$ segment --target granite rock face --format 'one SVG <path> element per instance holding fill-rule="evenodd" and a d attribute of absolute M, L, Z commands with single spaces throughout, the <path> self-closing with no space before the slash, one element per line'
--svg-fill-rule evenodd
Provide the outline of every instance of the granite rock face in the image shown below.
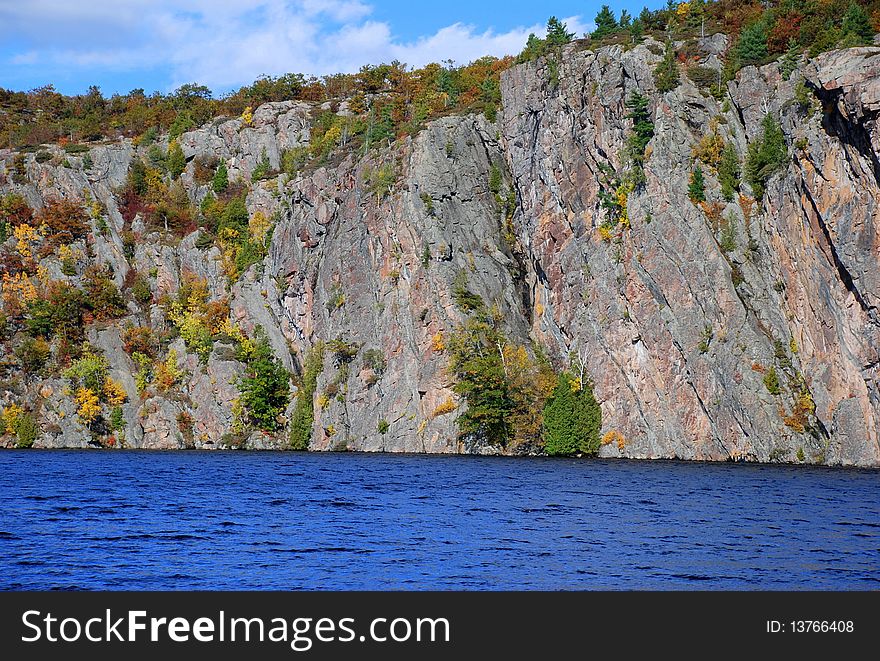
<path fill-rule="evenodd" d="M 729 87 L 730 103 L 719 103 L 685 78 L 676 90 L 658 95 L 650 74 L 660 57 L 645 47 L 627 51 L 567 52 L 562 60 L 559 85 L 551 89 L 542 62 L 513 69 L 503 78 L 505 97 L 523 99 L 504 108 L 503 133 L 521 204 L 520 238 L 533 258 L 536 313 L 533 332 L 561 353 L 587 348 L 605 427 L 620 431 L 626 438 L 625 456 L 700 459 L 794 460 L 796 453 L 831 463 L 871 465 L 878 464 L 877 317 L 877 234 L 876 77 L 880 54 L 876 47 L 831 53 L 807 64 L 786 82 L 775 65 L 745 68 Z M 712 172 L 707 173 L 707 197 L 733 225 L 736 246 L 722 249 L 718 228 L 688 198 L 692 148 L 717 120 L 720 132 L 742 155 L 761 134 L 761 120 L 769 112 L 779 116 L 792 156 L 786 171 L 772 179 L 763 201 L 725 204 Z M 613 242 L 603 242 L 596 231 L 603 219 L 598 186 L 604 163 L 618 169 L 629 122 L 625 100 L 633 90 L 649 95 L 656 129 L 646 164 L 647 185 L 629 196 L 631 227 Z M 762 379 L 771 366 L 804 382 L 816 404 L 816 432 L 804 434 L 784 423 L 795 405 L 793 392 L 770 395 Z M 802 108 L 793 100 L 800 75 L 826 104 L 825 113 Z M 618 455 L 617 447 L 605 446 L 604 454 Z"/>
<path fill-rule="evenodd" d="M 446 117 L 388 148 L 358 153 L 306 174 L 255 183 L 247 196 L 248 209 L 277 219 L 266 259 L 229 284 L 218 248 L 200 246 L 198 231 L 178 241 L 143 227 L 133 251 L 126 255 L 116 193 L 137 150 L 127 143 L 93 147 L 90 170 L 27 160 L 27 183 L 3 183 L 37 207 L 53 196 L 79 197 L 84 189 L 106 206 L 107 231 L 94 230 L 83 248 L 111 266 L 120 285 L 130 269 L 149 274 L 154 300 L 177 291 L 186 276 L 204 279 L 212 300 L 229 299 L 232 323 L 249 333 L 262 326 L 277 357 L 294 374 L 300 373 L 310 348 L 335 341 L 357 348 L 350 363 L 327 351 L 317 385 L 311 450 L 495 453 L 480 442 L 458 440 L 447 357 L 436 345 L 463 317 L 453 301 L 453 282 L 464 272 L 471 290 L 496 306 L 509 336 L 520 343 L 538 342 L 558 365 L 574 351 L 587 356 L 588 371 L 603 412 L 603 432 L 616 431 L 623 441 L 602 446 L 603 456 L 708 460 L 785 461 L 880 466 L 877 201 L 880 197 L 880 48 L 862 48 L 828 53 L 802 65 L 785 81 L 777 64 L 746 68 L 729 84 L 727 101 L 717 101 L 686 78 L 673 92 L 658 93 L 651 73 L 661 56 L 660 44 L 650 41 L 625 51 L 616 45 L 593 52 L 569 45 L 553 65 L 546 59 L 513 67 L 502 76 L 503 110 L 494 124 L 480 116 Z M 119 345 L 124 323 L 163 325 L 163 309 L 155 304 L 88 334 L 127 393 L 121 446 L 151 448 L 284 448 L 287 438 L 242 431 L 235 421 L 236 383 L 245 370 L 232 348 L 218 341 L 205 362 L 189 352 L 180 339 L 172 345 L 187 376 L 176 394 L 137 394 L 136 366 Z M 189 165 L 181 178 L 192 202 L 200 202 L 209 189 L 194 178 L 195 160 L 223 158 L 231 179 L 248 180 L 262 158 L 278 169 L 284 149 L 307 146 L 314 108 L 299 101 L 258 107 L 248 127 L 239 119 L 220 119 L 179 138 Z M 724 202 L 714 170 L 705 167 L 708 204 L 701 208 L 687 198 L 695 144 L 714 128 L 743 156 L 760 135 L 766 113 L 778 116 L 790 150 L 788 166 L 770 179 L 764 199 L 752 201 L 748 184 L 733 202 Z M 608 214 L 599 194 L 609 171 L 619 170 L 632 125 L 626 101 L 635 90 L 647 96 L 656 131 L 645 156 L 646 183 L 627 197 L 628 226 L 608 237 L 599 231 Z M 86 447 L 95 441 L 81 424 L 62 380 L 30 377 L 21 388 L 40 400 L 40 447 Z M 511 227 L 488 182 L 494 167 L 517 198 Z M 702 67 L 717 68 L 727 40 L 719 34 L 703 41 Z M 792 423 L 793 408 L 806 393 L 816 407 L 805 430 Z M 396 175 L 389 190 L 368 185 L 382 169 Z M 783 384 L 778 395 L 768 392 L 764 377 L 773 368 Z M 0 155 L 0 173 L 10 173 L 12 154 Z M 802 105 L 805 88 L 816 102 Z"/>

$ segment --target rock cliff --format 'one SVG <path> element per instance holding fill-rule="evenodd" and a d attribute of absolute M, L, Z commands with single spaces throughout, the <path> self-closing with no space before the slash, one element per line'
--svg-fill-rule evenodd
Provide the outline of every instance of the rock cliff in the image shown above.
<path fill-rule="evenodd" d="M 187 277 L 205 280 L 211 300 L 229 299 L 232 324 L 248 333 L 262 326 L 276 355 L 293 374 L 301 373 L 311 347 L 336 340 L 357 348 L 359 356 L 349 363 L 327 352 L 318 379 L 311 449 L 410 452 L 496 452 L 491 446 L 459 436 L 443 338 L 464 318 L 454 302 L 454 281 L 463 271 L 473 292 L 496 305 L 509 337 L 538 345 L 557 363 L 574 353 L 583 356 L 603 415 L 603 429 L 621 440 L 601 447 L 602 456 L 797 462 L 871 466 L 880 464 L 880 429 L 877 201 L 880 197 L 880 48 L 833 51 L 801 65 L 787 81 L 776 64 L 742 69 L 719 101 L 685 76 L 674 91 L 658 93 L 651 73 L 662 57 L 661 44 L 651 41 L 628 49 L 613 45 L 593 52 L 573 43 L 557 55 L 513 67 L 502 76 L 503 110 L 494 124 L 481 115 L 451 116 L 432 122 L 415 136 L 378 150 L 359 150 L 311 172 L 255 183 L 247 196 L 247 209 L 277 220 L 266 257 L 231 284 L 224 273 L 219 249 L 200 243 L 198 230 L 178 241 L 137 219 L 124 221 L 118 193 L 138 148 L 127 142 L 91 147 L 89 168 L 80 156 L 24 159 L 25 177 L 13 178 L 15 154 L 2 153 L 2 192 L 19 192 L 36 209 L 52 198 L 96 199 L 105 211 L 79 247 L 97 263 L 110 265 L 117 285 L 123 287 L 130 270 L 149 275 L 152 302 L 142 307 L 130 301 L 128 318 L 88 326 L 87 338 L 109 361 L 110 373 L 127 391 L 120 445 L 137 448 L 286 447 L 286 434 L 242 433 L 235 422 L 236 380 L 245 369 L 230 346 L 217 340 L 204 361 L 177 338 L 171 344 L 186 375 L 174 396 L 136 388 L 137 366 L 121 347 L 124 324 L 165 325 L 161 296 L 175 296 Z M 231 180 L 248 180 L 264 158 L 277 169 L 284 150 L 307 146 L 317 109 L 301 101 L 264 104 L 247 126 L 241 119 L 221 119 L 179 137 L 188 166 L 180 179 L 192 204 L 200 204 L 210 189 L 194 172 L 201 160 L 225 158 Z M 716 132 L 742 156 L 760 137 L 766 114 L 778 117 L 788 146 L 789 160 L 757 200 L 746 183 L 730 203 L 725 201 L 714 169 L 705 167 L 706 203 L 694 204 L 687 195 L 697 143 Z M 38 447 L 84 447 L 101 444 L 79 418 L 63 378 L 18 374 L 12 365 L 4 401 L 30 401 L 39 419 Z M 602 192 L 610 173 L 620 170 L 632 126 L 627 101 L 634 91 L 646 95 L 655 129 L 645 155 L 645 183 L 627 194 L 626 221 L 609 230 Z M 726 39 L 719 34 L 700 41 L 700 66 L 717 70 Z M 505 210 L 490 182 L 495 169 L 516 205 Z M 53 278 L 74 281 L 49 254 L 39 263 Z M 394 174 L 387 186 L 371 184 L 381 170 Z M 771 370 L 780 386 L 766 385 Z"/>

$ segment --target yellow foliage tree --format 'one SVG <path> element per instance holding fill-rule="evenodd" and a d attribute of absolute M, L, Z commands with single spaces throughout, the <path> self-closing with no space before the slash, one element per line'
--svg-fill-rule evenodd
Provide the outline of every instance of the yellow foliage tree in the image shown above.
<path fill-rule="evenodd" d="M 23 260 L 29 260 L 33 258 L 32 245 L 38 243 L 42 240 L 42 235 L 39 229 L 33 227 L 26 223 L 22 223 L 14 228 L 13 233 L 17 241 L 16 249 Z"/>
<path fill-rule="evenodd" d="M 83 422 L 90 424 L 96 420 L 101 415 L 101 408 L 98 395 L 88 388 L 82 387 L 76 392 L 75 400 L 78 406 L 78 415 Z"/>
<path fill-rule="evenodd" d="M 432 350 L 436 353 L 440 353 L 444 351 L 446 347 L 445 344 L 443 334 L 441 331 L 433 335 L 431 345 Z"/>
<path fill-rule="evenodd" d="M 22 272 L 11 275 L 7 272 L 2 274 L 2 292 L 3 308 L 6 313 L 12 315 L 16 315 L 23 311 L 25 305 L 37 299 L 37 289 L 28 275 Z"/>
<path fill-rule="evenodd" d="M 178 367 L 176 350 L 171 349 L 168 354 L 165 361 L 158 364 L 155 370 L 155 381 L 158 388 L 162 391 L 166 391 L 172 388 L 184 374 L 183 370 Z"/>
<path fill-rule="evenodd" d="M 127 394 L 122 385 L 108 376 L 105 381 L 103 392 L 105 399 L 109 405 L 116 406 L 123 404 L 127 399 Z"/>
<path fill-rule="evenodd" d="M 252 241 L 264 245 L 269 230 L 271 226 L 271 222 L 262 211 L 258 211 L 249 218 L 249 234 Z"/>
<path fill-rule="evenodd" d="M 0 415 L 2 419 L 4 427 L 7 433 L 13 433 L 16 427 L 16 425 L 21 416 L 24 415 L 24 411 L 22 407 L 14 403 L 12 403 L 5 407 Z"/>

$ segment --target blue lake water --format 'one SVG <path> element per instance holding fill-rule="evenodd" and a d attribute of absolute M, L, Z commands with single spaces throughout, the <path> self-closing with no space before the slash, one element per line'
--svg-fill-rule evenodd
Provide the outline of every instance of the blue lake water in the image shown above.
<path fill-rule="evenodd" d="M 336 454 L 161 453 L 78 451 L 1 451 L 0 456 L 0 589 L 224 590 L 325 589 L 557 590 L 562 589 L 763 589 L 880 590 L 880 472 L 779 466 Z"/>

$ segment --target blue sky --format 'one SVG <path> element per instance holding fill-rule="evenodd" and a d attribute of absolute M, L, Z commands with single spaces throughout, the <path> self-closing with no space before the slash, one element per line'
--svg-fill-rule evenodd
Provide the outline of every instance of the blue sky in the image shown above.
<path fill-rule="evenodd" d="M 186 82 L 203 83 L 219 94 L 251 82 L 261 74 L 278 75 L 291 71 L 317 75 L 357 71 L 363 64 L 397 60 L 416 66 L 449 58 L 463 64 L 483 55 L 517 54 L 531 31 L 539 31 L 550 14 L 566 19 L 577 33 L 588 31 L 602 2 L 555 0 L 549 3 L 488 0 L 447 0 L 429 3 L 398 0 L 0 0 L 0 87 L 25 91 L 51 82 L 61 93 L 81 93 L 94 83 L 106 94 L 140 88 L 167 92 Z M 645 5 L 655 8 L 666 3 L 659 0 L 622 0 L 610 3 L 617 12 L 624 8 L 635 14 Z"/>

